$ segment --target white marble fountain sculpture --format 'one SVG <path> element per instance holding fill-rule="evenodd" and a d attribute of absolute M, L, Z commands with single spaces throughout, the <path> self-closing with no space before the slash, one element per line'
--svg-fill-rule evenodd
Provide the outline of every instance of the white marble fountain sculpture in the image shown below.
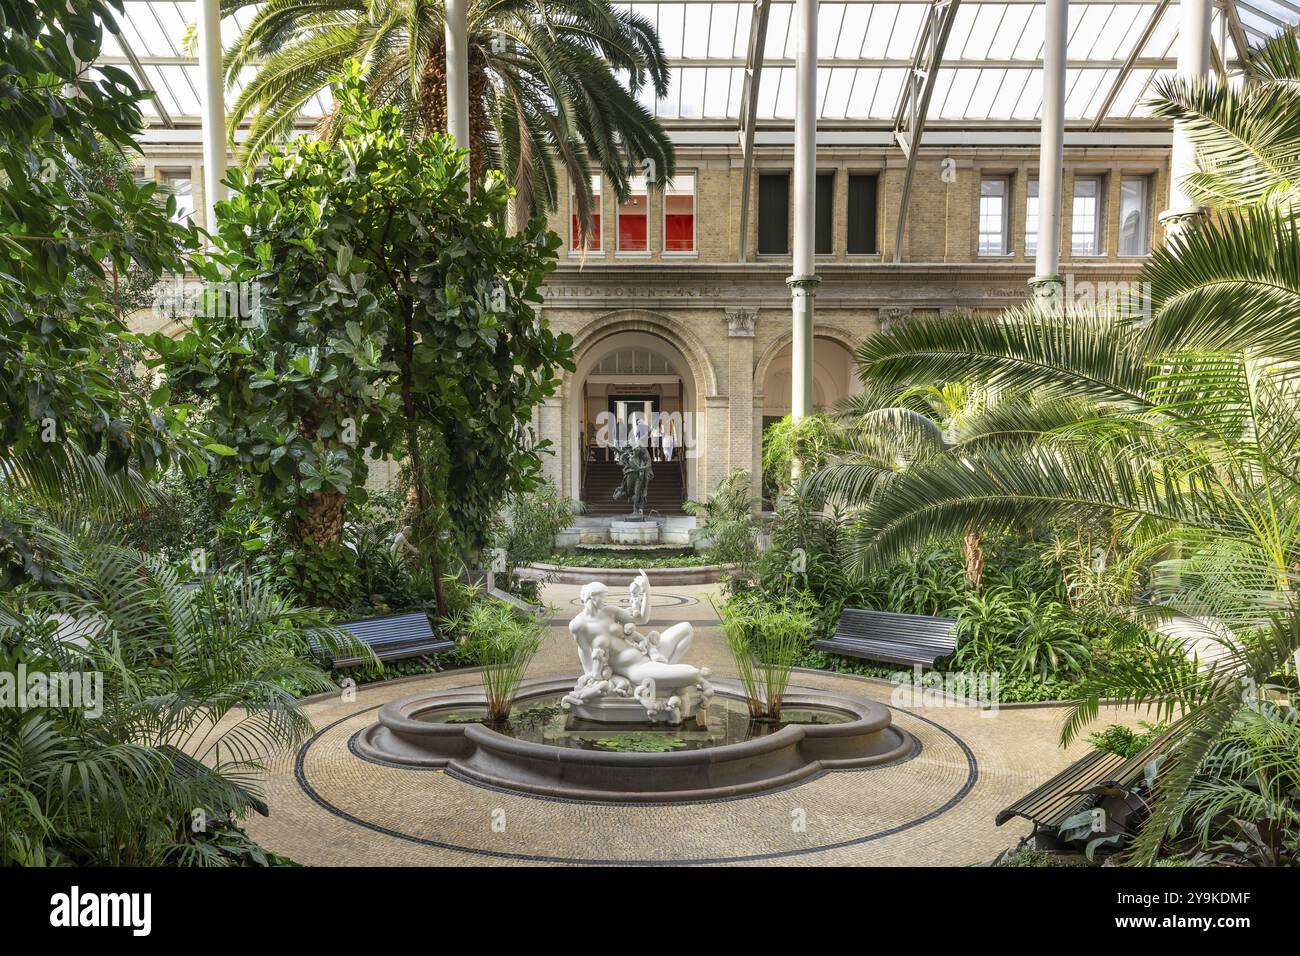
<path fill-rule="evenodd" d="M 707 703 L 714 690 L 707 679 L 710 670 L 680 662 L 694 637 L 690 622 L 679 622 L 661 632 L 639 633 L 636 628 L 649 622 L 650 586 L 644 571 L 629 585 L 629 596 L 623 607 L 608 604 L 609 587 L 600 582 L 589 582 L 581 591 L 582 611 L 570 621 L 569 629 L 576 643 L 583 671 L 572 691 L 562 699 L 562 708 L 584 719 L 609 723 L 655 723 L 678 724 L 695 716 Z"/>

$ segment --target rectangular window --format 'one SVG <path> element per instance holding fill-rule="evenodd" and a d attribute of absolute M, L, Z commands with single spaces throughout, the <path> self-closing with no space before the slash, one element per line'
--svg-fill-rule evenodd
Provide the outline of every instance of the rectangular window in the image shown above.
<path fill-rule="evenodd" d="M 847 206 L 847 253 L 852 254 L 874 254 L 878 252 L 877 237 L 878 176 L 874 175 L 859 174 L 849 176 Z"/>
<path fill-rule="evenodd" d="M 1072 209 L 1072 253 L 1077 256 L 1096 256 L 1102 254 L 1104 246 L 1102 230 L 1103 226 L 1101 205 L 1102 181 L 1096 177 L 1080 177 L 1075 179 Z"/>
<path fill-rule="evenodd" d="M 664 251 L 670 253 L 687 253 L 696 251 L 696 174 L 692 172 L 679 173 L 664 188 Z"/>
<path fill-rule="evenodd" d="M 789 254 L 789 173 L 761 174 L 759 178 L 758 213 L 758 254 L 779 255 Z"/>
<path fill-rule="evenodd" d="M 1007 209 L 1009 189 L 1009 180 L 1004 177 L 983 179 L 980 186 L 979 215 L 978 254 L 985 256 L 1006 255 L 1009 249 L 1009 242 Z"/>
<path fill-rule="evenodd" d="M 1120 207 L 1119 256 L 1145 256 L 1149 250 L 1149 206 L 1148 201 L 1149 181 L 1145 176 L 1121 179 Z"/>
<path fill-rule="evenodd" d="M 833 253 L 833 219 L 834 173 L 820 173 L 816 175 L 815 196 L 815 246 L 814 251 L 816 255 L 829 255 Z"/>
<path fill-rule="evenodd" d="M 1027 256 L 1036 254 L 1039 223 L 1039 185 L 1037 180 L 1028 180 L 1027 185 L 1025 236 L 1025 252 Z"/>
<path fill-rule="evenodd" d="M 629 193 L 627 201 L 619 204 L 617 218 L 617 251 L 622 252 L 648 252 L 648 209 L 649 197 L 645 176 L 629 176 Z"/>
<path fill-rule="evenodd" d="M 176 198 L 176 210 L 174 220 L 180 223 L 189 223 L 193 218 L 195 210 L 192 179 L 190 172 L 163 172 L 162 181 L 168 193 Z"/>
<path fill-rule="evenodd" d="M 591 208 L 591 230 L 586 245 L 587 251 L 598 251 L 602 250 L 601 217 L 602 200 L 601 187 L 601 178 L 599 174 L 591 176 L 592 203 Z M 580 222 L 576 190 L 570 190 L 571 227 L 570 246 L 571 251 L 578 251 L 582 248 L 580 241 Z"/>

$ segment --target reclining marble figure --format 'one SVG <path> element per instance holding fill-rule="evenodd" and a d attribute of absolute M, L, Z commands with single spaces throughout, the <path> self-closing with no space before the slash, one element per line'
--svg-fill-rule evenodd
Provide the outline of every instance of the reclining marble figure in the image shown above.
<path fill-rule="evenodd" d="M 708 669 L 680 662 L 693 640 L 693 628 L 689 622 L 679 622 L 661 632 L 640 633 L 636 628 L 649 622 L 650 586 L 644 571 L 630 585 L 625 607 L 608 604 L 609 587 L 600 582 L 589 582 L 581 591 L 582 611 L 571 620 L 569 630 L 575 641 L 583 672 L 571 692 L 562 699 L 562 708 L 589 720 L 617 723 L 650 722 L 677 724 L 695 716 L 713 694 Z"/>

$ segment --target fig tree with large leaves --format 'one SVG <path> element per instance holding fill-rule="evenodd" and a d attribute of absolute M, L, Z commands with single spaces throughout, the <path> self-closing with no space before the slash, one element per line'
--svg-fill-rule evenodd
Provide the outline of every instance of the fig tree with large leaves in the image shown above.
<path fill-rule="evenodd" d="M 233 198 L 217 208 L 227 279 L 249 287 L 252 315 L 232 310 L 197 321 L 193 330 L 176 342 L 153 339 L 173 380 L 212 395 L 213 448 L 221 468 L 249 476 L 261 494 L 294 510 L 302 534 L 322 544 L 338 538 L 347 497 L 356 497 L 365 478 L 364 455 L 404 459 L 412 489 L 410 538 L 429 562 L 440 615 L 446 612 L 441 577 L 486 546 L 492 518 L 509 494 L 530 489 L 540 480 L 540 453 L 547 445 L 528 434 L 533 410 L 558 387 L 560 370 L 572 367 L 570 336 L 554 334 L 538 313 L 542 280 L 553 267 L 559 240 L 538 218 L 513 234 L 502 225 L 513 190 L 491 172 L 471 190 L 467 156 L 442 135 L 424 137 L 408 133 L 395 106 L 373 107 L 361 69 L 353 63 L 333 88 L 341 137 L 335 142 L 304 138 L 273 153 L 256 182 L 232 173 Z"/>

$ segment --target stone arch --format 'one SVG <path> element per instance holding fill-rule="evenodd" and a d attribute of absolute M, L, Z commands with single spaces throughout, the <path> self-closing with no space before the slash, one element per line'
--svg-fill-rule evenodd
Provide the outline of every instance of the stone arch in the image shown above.
<path fill-rule="evenodd" d="M 754 377 L 754 393 L 756 398 L 762 396 L 764 381 L 773 362 L 792 342 L 793 336 L 792 332 L 785 332 L 774 340 L 763 352 L 756 363 Z M 818 322 L 814 329 L 814 338 L 821 338 L 835 342 L 844 348 L 852 355 L 861 343 L 860 339 L 843 329 Z"/>
<path fill-rule="evenodd" d="M 638 331 L 658 336 L 677 348 L 682 354 L 703 398 L 718 394 L 717 374 L 706 347 L 698 335 L 677 320 L 657 312 L 639 309 L 625 309 L 606 314 L 587 324 L 574 337 L 575 365 L 581 362 L 588 351 L 603 339 L 624 331 Z M 571 386 L 574 373 L 566 371 L 562 384 L 566 390 Z"/>
<path fill-rule="evenodd" d="M 708 399 L 718 394 L 718 381 L 715 366 L 702 339 L 684 324 L 670 317 L 647 310 L 629 309 L 609 313 L 587 323 L 574 337 L 574 371 L 563 373 L 561 386 L 563 432 L 559 446 L 565 472 L 563 482 L 568 494 L 577 497 L 580 492 L 581 457 L 584 453 L 584 442 L 579 440 L 582 398 L 579 392 L 591 369 L 620 337 L 646 337 L 658 340 L 682 379 L 683 390 L 682 402 L 691 406 L 696 425 L 692 438 L 699 448 L 707 447 L 708 417 Z M 697 458 L 687 455 L 684 465 L 687 497 L 695 497 L 701 484 Z"/>

